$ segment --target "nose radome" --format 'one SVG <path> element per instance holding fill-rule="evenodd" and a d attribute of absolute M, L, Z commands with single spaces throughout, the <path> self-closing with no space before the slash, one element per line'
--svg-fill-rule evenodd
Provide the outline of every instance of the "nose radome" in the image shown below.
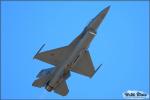
<path fill-rule="evenodd" d="M 110 6 L 107 7 L 103 10 L 93 19 L 92 20 L 89 24 L 89 28 L 90 28 L 96 31 L 97 30 L 99 26 L 102 22 L 108 12 L 110 8 Z"/>

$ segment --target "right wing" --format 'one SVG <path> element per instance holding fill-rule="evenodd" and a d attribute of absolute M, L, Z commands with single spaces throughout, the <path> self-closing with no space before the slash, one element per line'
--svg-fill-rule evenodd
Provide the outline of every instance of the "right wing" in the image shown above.
<path fill-rule="evenodd" d="M 47 63 L 52 64 L 56 66 L 58 66 L 63 62 L 65 61 L 63 60 L 67 60 L 66 59 L 69 55 L 72 50 L 73 49 L 69 46 L 65 46 L 65 47 L 55 49 L 46 51 L 44 52 L 39 53 L 34 56 L 34 58 L 42 61 Z"/>
<path fill-rule="evenodd" d="M 80 40 L 84 34 L 83 33 L 81 34 L 77 37 L 73 40 L 75 41 L 72 41 L 70 45 L 68 46 L 63 47 L 51 50 L 46 51 L 39 53 L 39 51 L 45 46 L 43 45 L 38 52 L 34 57 L 34 58 L 50 64 L 52 64 L 56 66 L 58 66 L 63 62 L 65 61 L 63 60 L 67 60 L 66 59 L 70 54 L 71 52 Z"/>
<path fill-rule="evenodd" d="M 80 41 L 84 34 L 85 33 L 82 33 L 76 37 L 69 45 L 69 46 L 74 47 L 76 46 L 79 41 Z"/>

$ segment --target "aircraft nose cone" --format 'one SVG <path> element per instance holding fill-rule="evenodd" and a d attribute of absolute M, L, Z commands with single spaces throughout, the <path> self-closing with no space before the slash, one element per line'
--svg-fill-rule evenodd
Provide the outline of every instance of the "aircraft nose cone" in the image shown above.
<path fill-rule="evenodd" d="M 108 12 L 110 8 L 110 6 L 107 7 L 103 10 L 91 21 L 89 25 L 90 27 L 91 28 L 96 31 L 97 30 L 99 26 L 102 22 L 104 18 Z"/>
<path fill-rule="evenodd" d="M 109 5 L 108 7 L 106 7 L 103 11 L 107 13 L 109 11 L 110 7 Z"/>

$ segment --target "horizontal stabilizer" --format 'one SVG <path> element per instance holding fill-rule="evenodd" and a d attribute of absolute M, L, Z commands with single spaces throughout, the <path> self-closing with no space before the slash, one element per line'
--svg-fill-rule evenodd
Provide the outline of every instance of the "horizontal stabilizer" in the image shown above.
<path fill-rule="evenodd" d="M 49 68 L 41 70 L 36 77 L 38 78 L 43 77 L 45 76 L 53 73 L 55 69 L 55 67 L 51 67 L 53 68 Z"/>
<path fill-rule="evenodd" d="M 86 76 L 91 77 L 92 77 L 95 71 L 92 61 L 90 56 L 89 51 L 85 51 L 73 66 L 71 70 L 72 71 Z"/>
<path fill-rule="evenodd" d="M 41 87 L 45 86 L 48 81 L 50 80 L 50 77 L 46 76 L 41 78 L 40 78 L 34 81 L 32 85 L 33 86 L 37 87 Z"/>
<path fill-rule="evenodd" d="M 64 81 L 54 89 L 54 92 L 63 96 L 67 95 L 69 91 L 68 88 L 67 83 L 66 85 L 66 81 Z"/>
<path fill-rule="evenodd" d="M 52 76 L 52 72 L 53 72 L 55 68 L 54 67 L 52 68 L 45 69 L 40 71 L 38 75 L 37 74 L 38 79 L 33 82 L 32 86 L 38 87 L 42 87 L 46 85 L 49 80 L 51 80 Z"/>

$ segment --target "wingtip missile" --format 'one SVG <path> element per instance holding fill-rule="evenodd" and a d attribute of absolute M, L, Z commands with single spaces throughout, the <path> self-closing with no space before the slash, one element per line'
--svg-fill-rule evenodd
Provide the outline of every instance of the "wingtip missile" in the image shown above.
<path fill-rule="evenodd" d="M 95 71 L 91 78 L 93 77 L 100 68 L 102 65 L 101 63 Z"/>
<path fill-rule="evenodd" d="M 34 59 L 36 58 L 36 54 L 37 56 L 41 50 L 42 50 L 45 45 L 44 43 L 39 50 L 37 52 L 33 58 Z"/>

